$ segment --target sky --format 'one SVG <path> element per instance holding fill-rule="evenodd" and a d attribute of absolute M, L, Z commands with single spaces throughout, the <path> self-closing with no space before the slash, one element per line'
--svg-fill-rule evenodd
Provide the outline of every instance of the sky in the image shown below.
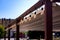
<path fill-rule="evenodd" d="M 0 19 L 3 18 L 10 19 L 8 18 L 14 19 L 18 17 L 22 14 L 32 6 L 38 2 L 38 0 L 0 0 Z"/>

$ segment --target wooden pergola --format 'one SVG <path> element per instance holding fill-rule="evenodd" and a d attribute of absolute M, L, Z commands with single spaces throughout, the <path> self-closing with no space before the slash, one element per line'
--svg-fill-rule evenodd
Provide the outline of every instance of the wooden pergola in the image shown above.
<path fill-rule="evenodd" d="M 41 0 L 39 1 L 29 9 L 20 16 L 19 17 L 14 20 L 16 21 L 14 21 L 8 25 L 5 29 L 10 28 L 10 29 L 8 29 L 9 34 L 8 35 L 8 40 L 10 40 L 10 33 L 11 28 L 9 27 L 11 26 L 15 24 L 16 24 L 16 40 L 19 40 L 19 24 L 18 24 L 21 20 L 22 19 L 27 15 L 35 10 L 43 5 L 45 5 L 45 28 L 44 26 L 45 30 L 45 40 L 52 40 L 52 3 L 55 2 L 60 2 L 60 0 Z"/>

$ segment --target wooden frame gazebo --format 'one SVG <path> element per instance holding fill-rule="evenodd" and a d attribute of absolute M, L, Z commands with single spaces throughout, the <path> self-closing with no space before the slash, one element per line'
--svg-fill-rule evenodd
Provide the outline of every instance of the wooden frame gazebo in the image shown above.
<path fill-rule="evenodd" d="M 10 26 L 16 24 L 16 34 L 17 32 L 16 36 L 16 40 L 19 40 L 19 24 L 18 24 L 20 21 L 22 19 L 27 15 L 35 10 L 43 5 L 45 5 L 45 28 L 44 26 L 45 30 L 45 40 L 52 40 L 52 3 L 56 2 L 60 2 L 60 0 L 41 0 L 39 1 L 29 9 L 20 16 L 19 17 L 14 20 L 16 21 L 14 21 L 8 25 L 5 29 L 10 28 Z M 10 30 L 12 29 L 8 29 L 9 35 L 8 36 L 8 40 L 10 40 L 10 35 L 9 37 L 10 33 Z"/>

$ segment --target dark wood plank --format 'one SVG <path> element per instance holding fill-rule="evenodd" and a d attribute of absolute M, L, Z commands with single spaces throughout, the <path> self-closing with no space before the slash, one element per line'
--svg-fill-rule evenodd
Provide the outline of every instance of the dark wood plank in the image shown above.
<path fill-rule="evenodd" d="M 51 0 L 46 0 L 45 3 L 45 40 L 52 40 L 52 2 L 49 1 Z"/>
<path fill-rule="evenodd" d="M 19 40 L 19 27 L 17 19 L 16 22 L 16 40 Z"/>

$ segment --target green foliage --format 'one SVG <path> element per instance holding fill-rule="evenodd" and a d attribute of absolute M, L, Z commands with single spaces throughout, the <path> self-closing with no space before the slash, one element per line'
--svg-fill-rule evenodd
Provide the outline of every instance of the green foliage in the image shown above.
<path fill-rule="evenodd" d="M 2 25 L 0 25 L 0 37 L 1 39 L 4 35 L 4 26 Z"/>

